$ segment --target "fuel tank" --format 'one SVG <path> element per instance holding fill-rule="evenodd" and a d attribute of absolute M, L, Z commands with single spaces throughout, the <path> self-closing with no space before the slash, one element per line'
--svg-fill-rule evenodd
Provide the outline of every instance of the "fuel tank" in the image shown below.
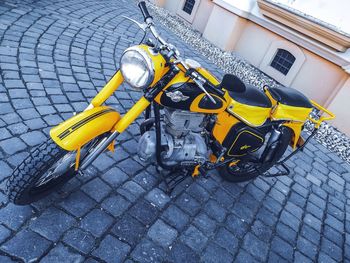
<path fill-rule="evenodd" d="M 170 82 L 156 98 L 155 101 L 161 105 L 167 107 L 175 109 L 191 111 L 191 112 L 208 113 L 219 113 L 225 111 L 228 105 L 229 96 L 227 92 L 222 97 L 215 94 L 209 93 L 214 99 L 216 103 L 213 103 L 208 97 L 190 78 L 185 76 L 184 72 L 180 71 L 178 75 Z M 219 82 L 214 76 L 204 69 L 200 68 L 198 71 L 215 85 L 219 85 Z"/>

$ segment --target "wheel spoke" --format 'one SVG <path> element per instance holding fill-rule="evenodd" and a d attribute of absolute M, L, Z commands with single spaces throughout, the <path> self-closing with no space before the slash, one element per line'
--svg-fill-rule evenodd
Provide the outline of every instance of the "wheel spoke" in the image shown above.
<path fill-rule="evenodd" d="M 55 163 L 52 166 L 49 170 L 40 177 L 38 181 L 35 185 L 35 187 L 40 187 L 50 182 L 51 181 L 56 179 L 61 176 L 69 170 L 74 164 L 74 158 L 75 154 L 74 152 L 70 152 L 66 154 L 60 159 Z"/>
<path fill-rule="evenodd" d="M 69 152 L 64 155 L 58 160 L 49 168 L 47 172 L 46 172 L 38 179 L 33 188 L 33 191 L 41 191 L 40 189 L 50 185 L 54 185 L 56 181 L 59 181 L 61 177 L 62 177 L 75 166 L 76 151 L 73 152 Z M 85 145 L 81 150 L 81 158 L 86 157 L 89 153 L 91 149 L 95 147 L 102 137 L 100 138 L 96 138 Z"/>

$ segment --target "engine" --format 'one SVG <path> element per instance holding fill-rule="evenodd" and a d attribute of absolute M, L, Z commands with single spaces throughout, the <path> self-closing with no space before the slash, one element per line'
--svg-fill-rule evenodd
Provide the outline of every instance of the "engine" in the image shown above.
<path fill-rule="evenodd" d="M 201 134 L 204 128 L 203 127 L 204 115 L 202 114 L 179 110 L 176 110 L 168 108 L 164 108 L 164 121 L 161 126 L 162 132 L 161 142 L 162 150 L 162 160 L 165 165 L 177 165 L 184 162 L 202 161 L 206 161 L 209 155 L 207 146 L 205 141 Z M 156 135 L 155 130 L 153 127 L 152 129 L 144 133 L 139 141 L 138 148 L 138 154 L 140 159 L 145 162 L 151 163 L 156 161 Z"/>

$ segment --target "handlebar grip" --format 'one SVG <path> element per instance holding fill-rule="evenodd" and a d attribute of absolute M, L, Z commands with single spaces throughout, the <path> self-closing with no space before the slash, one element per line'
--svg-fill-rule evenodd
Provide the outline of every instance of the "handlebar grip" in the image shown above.
<path fill-rule="evenodd" d="M 140 1 L 138 4 L 139 7 L 141 11 L 143 16 L 144 16 L 145 21 L 145 23 L 148 18 L 152 18 L 152 17 L 149 12 L 146 6 L 146 2 L 144 1 Z"/>

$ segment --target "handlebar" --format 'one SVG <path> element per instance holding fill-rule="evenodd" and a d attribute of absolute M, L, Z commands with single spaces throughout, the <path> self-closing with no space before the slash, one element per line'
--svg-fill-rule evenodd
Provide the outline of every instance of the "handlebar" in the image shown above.
<path fill-rule="evenodd" d="M 146 23 L 149 18 L 153 19 L 152 18 L 152 17 L 149 12 L 146 6 L 146 5 L 145 1 L 140 1 L 138 4 L 139 7 L 144 18 L 144 19 Z"/>
<path fill-rule="evenodd" d="M 139 1 L 138 6 L 139 7 L 144 18 L 145 23 L 150 30 L 154 37 L 163 45 L 167 45 L 167 43 L 159 34 L 154 26 L 153 22 L 153 18 L 150 14 L 147 8 L 146 3 L 145 1 Z"/>

